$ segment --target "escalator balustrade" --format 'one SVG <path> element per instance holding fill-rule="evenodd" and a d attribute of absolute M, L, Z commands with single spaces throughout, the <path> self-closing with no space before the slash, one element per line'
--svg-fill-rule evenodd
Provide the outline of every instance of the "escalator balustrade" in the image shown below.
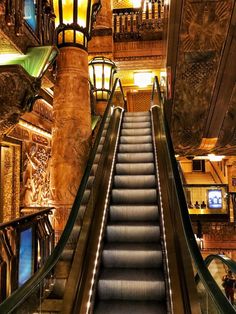
<path fill-rule="evenodd" d="M 163 265 L 163 256 L 162 252 L 158 209 L 157 202 L 157 181 L 154 160 L 151 121 L 151 117 L 149 112 L 138 113 L 125 113 L 123 118 L 114 175 L 108 219 L 105 234 L 105 239 L 103 248 L 94 309 L 94 313 L 99 314 L 119 313 L 128 314 L 142 314 L 167 313 L 165 279 Z"/>

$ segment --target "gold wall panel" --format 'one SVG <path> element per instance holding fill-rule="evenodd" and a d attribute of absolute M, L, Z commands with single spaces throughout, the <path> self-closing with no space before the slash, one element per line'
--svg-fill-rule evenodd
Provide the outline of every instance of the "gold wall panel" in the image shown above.
<path fill-rule="evenodd" d="M 151 95 L 151 91 L 138 91 L 136 92 L 128 92 L 127 95 L 127 101 L 128 111 L 133 112 L 138 112 L 147 111 L 150 109 Z"/>
<path fill-rule="evenodd" d="M 1 146 L 1 188 L 0 186 L 1 194 L 1 198 L 0 202 L 1 206 L 1 212 L 0 221 L 5 222 L 19 217 L 20 211 L 20 201 L 19 203 L 20 195 L 20 146 L 15 146 L 10 144 L 8 145 L 4 144 L 4 146 Z"/>

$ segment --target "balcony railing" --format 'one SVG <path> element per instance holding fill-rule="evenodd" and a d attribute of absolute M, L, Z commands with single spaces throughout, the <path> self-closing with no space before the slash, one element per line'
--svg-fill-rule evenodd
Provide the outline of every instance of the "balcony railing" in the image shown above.
<path fill-rule="evenodd" d="M 49 218 L 52 213 L 52 208 L 47 208 L 9 222 L 0 224 L 0 302 L 7 298 L 15 290 L 19 287 L 35 273 L 44 263 L 54 248 L 54 231 Z"/>
<path fill-rule="evenodd" d="M 114 40 L 117 41 L 142 40 L 156 39 L 161 37 L 160 33 L 161 34 L 163 30 L 164 20 L 164 1 L 151 1 L 145 0 L 142 5 L 142 8 L 113 9 L 113 14 Z"/>
<path fill-rule="evenodd" d="M 53 43 L 54 25 L 54 20 L 53 22 L 54 15 L 53 10 L 51 4 L 49 0 L 5 0 L 5 6 L 2 12 L 5 16 L 5 26 L 4 31 L 14 32 L 16 36 L 26 35 L 28 31 L 33 35 L 40 45 L 49 45 Z"/>

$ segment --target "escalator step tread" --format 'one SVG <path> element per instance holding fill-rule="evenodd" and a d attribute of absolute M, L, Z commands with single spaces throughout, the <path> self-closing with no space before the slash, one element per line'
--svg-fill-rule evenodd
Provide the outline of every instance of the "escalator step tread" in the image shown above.
<path fill-rule="evenodd" d="M 141 122 L 149 122 L 150 120 L 150 116 L 124 116 L 123 120 L 124 124 L 126 122 L 136 122 L 134 123 Z"/>
<path fill-rule="evenodd" d="M 158 225 L 150 224 L 152 223 L 146 224 L 142 223 L 138 224 L 137 221 L 135 224 L 133 223 L 126 224 L 122 223 L 111 224 L 107 225 L 106 232 L 106 237 L 108 242 L 134 242 L 145 243 L 147 242 L 156 243 L 160 241 L 160 228 Z"/>
<path fill-rule="evenodd" d="M 105 243 L 104 248 L 104 250 L 115 250 L 120 251 L 118 250 L 124 251 L 122 250 L 139 251 L 157 251 L 155 250 L 161 251 L 161 245 L 158 243 L 119 243 L 114 242 L 110 243 Z"/>
<path fill-rule="evenodd" d="M 156 186 L 156 179 L 154 175 L 142 175 L 144 176 L 134 175 L 130 176 L 126 175 L 116 175 L 115 174 L 114 179 L 113 187 L 118 188 L 131 188 L 129 189 L 136 188 L 144 189 L 147 188 L 155 188 Z"/>
<path fill-rule="evenodd" d="M 151 152 L 143 152 L 141 153 L 118 153 L 117 156 L 117 162 L 120 163 L 141 163 L 143 162 L 147 163 L 154 162 L 154 154 Z"/>
<path fill-rule="evenodd" d="M 162 259 L 162 253 L 160 244 L 144 243 L 143 244 L 137 243 L 106 243 L 103 250 L 102 257 L 102 261 L 103 267 L 128 268 L 159 268 L 163 266 Z"/>
<path fill-rule="evenodd" d="M 120 144 L 118 147 L 118 152 L 123 153 L 133 153 L 138 152 L 136 153 L 145 152 L 153 152 L 153 145 L 151 143 L 147 143 L 147 144 L 138 145 L 134 144 Z"/>
<path fill-rule="evenodd" d="M 150 189 L 138 189 L 138 193 L 137 194 L 137 189 L 112 189 L 111 198 L 112 204 L 126 204 L 126 205 L 130 204 L 135 205 L 152 204 L 156 204 L 157 202 L 157 193 L 156 189 L 152 189 L 148 188 Z"/>
<path fill-rule="evenodd" d="M 142 128 L 140 129 L 147 128 L 151 128 L 151 123 L 150 121 L 142 122 L 136 122 L 136 119 L 135 122 L 123 122 L 122 125 L 122 129 L 137 129 Z"/>
<path fill-rule="evenodd" d="M 154 174 L 155 172 L 155 168 L 153 163 L 116 163 L 115 167 L 116 173 L 116 174 L 133 175 L 143 175 Z"/>
<path fill-rule="evenodd" d="M 141 205 L 135 206 L 129 205 L 131 206 L 125 205 L 111 205 L 110 208 L 110 220 L 113 221 L 143 221 L 143 222 L 151 220 L 157 220 L 159 217 L 158 207 L 155 205 Z"/>
<path fill-rule="evenodd" d="M 99 299 L 106 299 L 141 300 L 163 300 L 165 297 L 165 284 L 162 270 L 156 269 L 143 269 L 109 268 L 102 268 L 99 281 L 98 282 L 98 293 Z"/>
<path fill-rule="evenodd" d="M 120 138 L 119 142 L 122 144 L 137 144 L 152 143 L 152 139 L 151 135 L 145 135 L 143 136 L 120 136 Z"/>
<path fill-rule="evenodd" d="M 99 301 L 96 306 L 94 310 L 94 314 L 148 314 L 163 314 L 167 313 L 166 305 L 165 302 L 159 302 L 151 301 L 147 302 L 143 301 L 135 301 L 115 300 L 111 300 L 107 301 Z"/>
<path fill-rule="evenodd" d="M 121 129 L 121 135 L 124 136 L 138 136 L 151 135 L 152 131 L 151 133 L 151 128 L 141 128 L 135 129 L 137 128 L 131 129 L 133 128 L 127 128 L 129 129 L 123 128 L 125 129 Z"/>

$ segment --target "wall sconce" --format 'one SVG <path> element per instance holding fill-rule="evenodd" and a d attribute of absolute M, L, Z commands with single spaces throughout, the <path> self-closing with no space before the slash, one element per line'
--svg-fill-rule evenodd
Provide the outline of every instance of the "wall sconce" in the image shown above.
<path fill-rule="evenodd" d="M 53 0 L 54 7 L 54 11 L 56 16 L 55 21 L 56 30 L 57 42 L 58 47 L 69 46 L 76 46 L 81 48 L 87 51 L 87 43 L 91 36 L 92 24 L 98 11 L 101 7 L 100 0 Z"/>
<path fill-rule="evenodd" d="M 153 74 L 152 72 L 134 72 L 134 85 L 136 85 L 140 87 L 147 87 L 147 86 L 152 84 Z"/>
<path fill-rule="evenodd" d="M 96 99 L 97 100 L 103 101 L 107 101 L 110 95 L 112 89 L 113 81 L 114 74 L 116 73 L 116 66 L 114 62 L 107 58 L 103 57 L 94 57 L 89 63 L 89 71 L 90 81 L 93 86 L 94 90 L 93 92 Z"/>

